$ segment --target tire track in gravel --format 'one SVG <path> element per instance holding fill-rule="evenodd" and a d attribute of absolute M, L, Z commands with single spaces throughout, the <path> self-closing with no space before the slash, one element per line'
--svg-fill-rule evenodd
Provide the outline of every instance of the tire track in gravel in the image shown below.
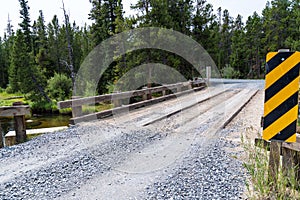
<path fill-rule="evenodd" d="M 226 121 L 226 117 L 222 119 L 222 117 L 216 115 L 221 114 L 219 110 L 223 108 L 223 105 L 219 105 L 208 111 L 206 115 L 201 115 L 195 118 L 193 122 L 186 123 L 183 128 L 186 131 L 179 133 L 173 132 L 166 136 L 145 147 L 141 151 L 130 154 L 122 164 L 113 170 L 92 179 L 80 189 L 72 191 L 61 198 L 67 199 L 90 199 L 98 197 L 100 199 L 129 199 L 140 198 L 140 194 L 152 183 L 162 181 L 167 174 L 176 172 L 176 166 L 180 166 L 184 160 L 184 155 L 189 157 L 184 153 L 191 152 L 190 148 L 196 145 L 201 149 L 201 153 L 206 154 L 204 146 L 205 147 L 209 144 L 213 144 L 217 131 L 221 129 Z M 242 106 L 254 93 L 247 90 L 243 90 L 234 96 L 228 99 L 225 104 L 228 105 L 228 112 L 224 114 L 230 116 L 234 114 L 235 110 Z M 198 135 L 196 138 L 194 132 L 198 130 Z M 206 137 L 211 133 L 215 133 L 210 137 Z M 241 100 L 242 96 L 246 99 Z M 166 188 L 169 183 L 168 184 L 164 184 Z M 210 127 L 212 123 L 214 126 Z M 196 155 L 193 153 L 192 157 Z M 161 149 L 161 151 L 156 150 Z"/>
<path fill-rule="evenodd" d="M 186 145 L 185 141 L 193 139 L 194 134 L 186 134 L 186 138 L 178 137 L 172 138 L 172 129 L 167 133 L 157 129 L 157 124 L 153 127 L 143 128 L 136 125 L 137 120 L 135 119 L 127 126 L 116 126 L 109 121 L 85 123 L 77 127 L 71 128 L 64 132 L 53 134 L 46 134 L 27 143 L 20 145 L 1 151 L 0 158 L 1 162 L 0 167 L 10 166 L 5 168 L 5 173 L 0 173 L 0 199 L 49 199 L 61 197 L 69 199 L 72 198 L 78 198 L 78 191 L 80 197 L 91 199 L 95 199 L 95 196 L 91 196 L 92 192 L 99 191 L 99 186 L 98 181 L 95 188 L 91 188 L 91 181 L 100 180 L 105 191 L 111 195 L 115 192 L 121 197 L 126 197 L 134 196 L 144 189 L 145 184 L 151 183 L 161 177 L 161 171 L 156 171 L 158 177 L 154 178 L 156 174 L 148 173 L 148 176 L 137 174 L 124 173 L 124 166 L 127 170 L 129 166 L 138 162 L 142 153 L 144 157 L 146 151 L 152 153 L 159 145 L 168 140 L 172 141 L 178 139 L 177 144 Z M 196 122 L 192 122 L 186 126 L 191 132 L 196 128 L 200 132 L 199 126 L 192 126 Z M 185 113 L 189 113 L 189 119 L 193 118 L 192 112 L 188 109 Z M 179 114 L 171 117 L 175 119 L 181 116 Z M 91 192 L 85 196 L 83 191 L 87 191 Z M 174 124 L 173 127 L 180 127 L 180 124 Z M 202 132 L 209 126 L 206 124 L 202 131 Z M 113 183 L 107 184 L 111 179 Z M 154 156 L 152 160 L 158 159 Z M 127 191 L 130 187 L 132 191 Z M 124 193 L 120 192 L 124 188 Z M 166 158 L 172 158 L 167 155 Z M 137 187 L 135 183 L 139 183 Z M 150 181 L 147 181 L 147 176 Z"/>
<path fill-rule="evenodd" d="M 1 179 L 1 183 L 0 187 L 4 188 L 0 194 L 3 194 L 13 188 L 18 188 L 18 180 L 26 179 L 36 183 L 36 176 L 33 174 L 39 174 L 42 170 L 43 174 L 47 174 L 45 171 L 51 172 L 49 176 L 53 173 L 52 168 L 62 161 L 70 165 L 72 159 L 74 159 L 81 154 L 77 152 L 85 152 L 90 147 L 96 146 L 100 144 L 105 146 L 106 143 L 114 138 L 126 133 L 120 130 L 120 127 L 109 126 L 106 124 L 103 130 L 103 125 L 97 130 L 94 123 L 87 123 L 80 126 L 57 135 L 51 134 L 41 136 L 40 139 L 34 140 L 35 142 L 27 148 L 27 143 L 10 148 L 9 151 L 2 153 L 0 159 L 9 158 L 9 153 L 12 152 L 16 154 L 16 156 L 11 156 L 12 159 L 5 159 L 0 165 L 2 170 L 0 175 Z M 106 152 L 114 152 L 113 150 L 107 150 L 104 155 L 111 159 L 116 160 L 117 157 L 112 156 Z M 95 149 L 90 148 L 88 153 L 96 153 Z M 89 142 L 82 144 L 83 139 L 88 138 Z M 215 95 L 220 90 L 212 91 L 210 94 Z M 148 138 L 153 138 L 158 133 L 151 135 Z M 97 139 L 89 137 L 92 135 L 96 136 Z M 9 184 L 10 181 L 17 182 L 14 184 Z M 85 134 L 87 128 L 90 133 Z M 128 132 L 133 131 L 127 128 Z M 22 153 L 15 153 L 22 150 Z M 27 181 L 21 183 L 31 183 Z M 135 150 L 134 148 L 129 152 Z M 173 101 L 169 104 L 172 105 Z M 112 134 L 111 128 L 114 133 Z M 33 180 L 29 177 L 32 176 Z M 89 127 L 93 125 L 93 128 Z M 39 184 L 42 181 L 38 181 Z"/>

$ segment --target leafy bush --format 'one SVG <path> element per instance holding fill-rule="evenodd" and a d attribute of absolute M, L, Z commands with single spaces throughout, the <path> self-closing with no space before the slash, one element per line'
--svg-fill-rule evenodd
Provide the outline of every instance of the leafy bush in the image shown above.
<path fill-rule="evenodd" d="M 50 97 L 51 98 L 56 100 L 57 101 L 62 101 L 71 97 L 72 91 L 72 83 L 71 79 L 66 76 L 62 74 L 58 74 L 56 73 L 48 82 L 47 91 Z"/>
<path fill-rule="evenodd" d="M 58 112 L 57 106 L 55 102 L 52 102 L 50 103 L 46 101 L 40 101 L 36 102 L 32 102 L 30 105 L 30 107 L 33 113 L 53 113 Z"/>
<path fill-rule="evenodd" d="M 240 74 L 240 72 L 235 70 L 234 68 L 228 65 L 227 67 L 226 65 L 226 67 L 222 69 L 222 74 L 224 79 L 225 78 L 230 79 L 239 78 Z"/>
<path fill-rule="evenodd" d="M 13 94 L 14 92 L 11 86 L 12 85 L 8 85 L 8 86 L 5 90 L 6 93 L 9 94 Z"/>

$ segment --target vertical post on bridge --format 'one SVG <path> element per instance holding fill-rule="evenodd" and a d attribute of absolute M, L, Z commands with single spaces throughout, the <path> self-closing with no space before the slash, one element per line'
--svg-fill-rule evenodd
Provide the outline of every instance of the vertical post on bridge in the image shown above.
<path fill-rule="evenodd" d="M 274 188 L 277 184 L 278 177 L 279 171 L 280 161 L 281 147 L 282 143 L 281 142 L 271 141 L 270 148 L 269 163 L 268 180 Z"/>
<path fill-rule="evenodd" d="M 27 139 L 26 128 L 25 119 L 25 115 L 15 115 L 14 118 L 14 122 L 15 120 L 14 126 L 16 134 L 16 142 L 17 144 L 25 142 Z M 17 102 L 13 103 L 13 106 L 21 106 L 24 104 L 21 102 Z"/>
<path fill-rule="evenodd" d="M 207 86 L 211 85 L 210 84 L 211 74 L 211 66 L 207 66 L 206 69 L 206 74 L 207 82 Z"/>
<path fill-rule="evenodd" d="M 73 107 L 72 105 L 72 116 L 73 118 L 82 116 L 82 106 L 77 106 Z M 75 99 L 77 99 L 82 98 L 79 96 L 72 96 L 73 101 Z"/>
<path fill-rule="evenodd" d="M 1 121 L 0 124 L 0 148 L 3 148 L 4 146 L 4 136 L 1 125 Z"/>

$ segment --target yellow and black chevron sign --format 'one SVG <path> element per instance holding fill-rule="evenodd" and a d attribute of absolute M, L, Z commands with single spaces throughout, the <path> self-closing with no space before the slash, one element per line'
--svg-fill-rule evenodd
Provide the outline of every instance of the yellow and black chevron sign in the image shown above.
<path fill-rule="evenodd" d="M 263 132 L 263 139 L 268 141 L 273 140 L 285 142 L 296 142 L 296 131 L 298 115 L 298 102 L 299 80 L 300 52 L 272 52 L 267 55 L 266 77 L 264 113 Z"/>

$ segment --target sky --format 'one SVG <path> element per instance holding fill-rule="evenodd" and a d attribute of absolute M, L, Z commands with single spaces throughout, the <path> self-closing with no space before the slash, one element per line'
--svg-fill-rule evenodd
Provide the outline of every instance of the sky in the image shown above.
<path fill-rule="evenodd" d="M 266 4 L 267 0 L 206 0 L 210 3 L 213 4 L 215 12 L 219 6 L 223 9 L 227 9 L 232 17 L 236 17 L 239 13 L 244 17 L 244 21 L 247 21 L 248 16 L 252 15 L 255 10 L 259 15 Z M 32 22 L 37 19 L 39 14 L 39 10 L 42 10 L 45 18 L 46 24 L 50 22 L 55 14 L 58 16 L 60 23 L 63 23 L 63 19 L 62 0 L 28 0 L 28 4 L 30 8 L 30 17 Z M 64 0 L 66 10 L 70 17 L 71 23 L 75 20 L 77 25 L 82 26 L 86 23 L 91 24 L 91 20 L 88 20 L 88 15 L 91 9 L 91 3 L 89 3 L 89 0 Z M 15 31 L 18 27 L 18 25 L 21 21 L 19 12 L 20 8 L 19 1 L 17 0 L 3 0 L 0 9 L 0 36 L 2 37 L 4 33 L 6 28 L 9 14 L 11 22 L 13 25 Z M 124 9 L 127 16 L 135 13 L 130 10 L 130 4 L 135 2 L 138 0 L 123 0 Z"/>

